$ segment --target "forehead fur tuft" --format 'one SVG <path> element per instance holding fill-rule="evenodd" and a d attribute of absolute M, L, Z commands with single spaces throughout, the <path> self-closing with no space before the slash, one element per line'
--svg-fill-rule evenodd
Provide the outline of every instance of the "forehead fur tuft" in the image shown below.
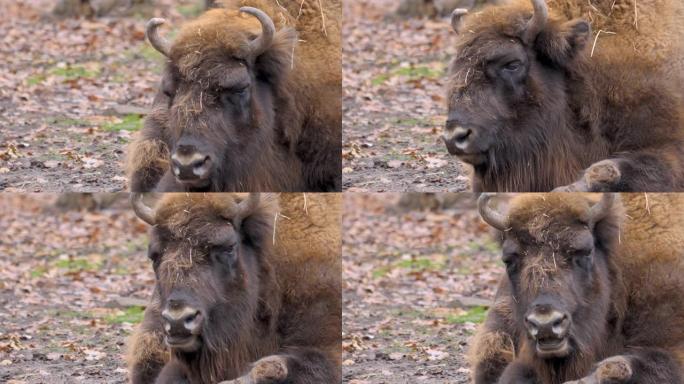
<path fill-rule="evenodd" d="M 281 9 L 276 8 L 275 1 L 254 0 L 252 1 L 224 1 L 224 8 L 210 9 L 196 19 L 183 25 L 173 43 L 171 51 L 171 59 L 181 70 L 190 68 L 209 58 L 217 58 L 230 57 L 240 59 L 244 59 L 249 56 L 248 43 L 261 34 L 262 26 L 254 16 L 238 12 L 241 6 L 251 6 L 260 9 L 270 16 L 278 30 L 293 23 L 289 16 Z"/>
<path fill-rule="evenodd" d="M 460 30 L 459 39 L 462 45 L 468 45 L 472 43 L 474 39 L 483 37 L 487 38 L 518 37 L 522 36 L 533 13 L 532 5 L 530 0 L 512 0 L 501 5 L 487 7 L 478 12 L 471 13 L 465 16 L 463 26 Z M 549 22 L 559 19 L 553 9 L 549 9 Z"/>
<path fill-rule="evenodd" d="M 243 211 L 238 212 L 237 208 L 239 203 L 250 195 L 243 193 L 167 193 L 162 196 L 155 206 L 157 223 L 167 227 L 173 231 L 186 233 L 190 224 L 199 230 L 204 224 L 210 225 L 212 221 L 221 220 L 233 221 L 239 215 L 242 220 L 255 215 L 261 216 L 263 215 L 270 216 L 274 215 L 278 208 L 277 197 L 271 194 L 261 194 L 260 204 L 250 212 Z"/>
<path fill-rule="evenodd" d="M 546 194 L 528 194 L 515 196 L 511 201 L 508 213 L 510 226 L 515 230 L 526 230 L 535 237 L 535 232 L 543 231 L 553 225 L 590 224 L 589 214 L 591 206 L 600 199 L 600 195 L 586 194 L 550 193 Z"/>

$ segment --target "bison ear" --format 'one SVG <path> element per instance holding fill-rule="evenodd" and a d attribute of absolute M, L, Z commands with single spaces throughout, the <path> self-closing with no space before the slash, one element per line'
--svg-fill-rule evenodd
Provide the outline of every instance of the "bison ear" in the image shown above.
<path fill-rule="evenodd" d="M 594 225 L 594 233 L 596 245 L 608 254 L 617 248 L 621 237 L 620 232 L 625 215 L 625 210 L 618 195 L 614 200 L 610 202 L 610 208 L 608 208 L 606 214 L 601 217 Z"/>
<path fill-rule="evenodd" d="M 242 240 L 251 246 L 257 249 L 262 249 L 273 241 L 274 221 L 275 216 L 278 211 L 278 205 L 277 196 L 272 194 L 262 194 L 259 204 L 256 208 L 250 211 L 242 220 L 239 230 L 241 234 Z"/>
<path fill-rule="evenodd" d="M 591 35 L 591 30 L 590 25 L 585 19 L 576 19 L 563 23 L 549 23 L 545 29 L 540 32 L 535 42 L 535 50 L 556 65 L 562 66 L 571 61 L 586 47 Z"/>
<path fill-rule="evenodd" d="M 273 83 L 277 83 L 281 79 L 283 74 L 287 73 L 291 69 L 292 63 L 292 58 L 298 38 L 295 30 L 291 28 L 284 28 L 277 32 L 271 46 L 255 60 L 255 66 L 256 72 L 260 79 Z"/>

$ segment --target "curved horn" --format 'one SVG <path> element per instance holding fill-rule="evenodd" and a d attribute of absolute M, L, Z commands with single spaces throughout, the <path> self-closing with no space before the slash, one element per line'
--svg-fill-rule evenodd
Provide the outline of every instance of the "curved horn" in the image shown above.
<path fill-rule="evenodd" d="M 615 198 L 615 194 L 611 193 L 604 193 L 600 201 L 593 206 L 590 210 L 590 218 L 592 222 L 596 222 L 604 218 L 610 211 L 613 205 Z"/>
<path fill-rule="evenodd" d="M 468 10 L 464 8 L 457 8 L 452 12 L 451 19 L 451 25 L 454 31 L 458 33 L 462 25 L 462 17 L 468 13 Z"/>
<path fill-rule="evenodd" d="M 525 33 L 524 40 L 529 43 L 533 42 L 541 30 L 545 27 L 548 20 L 548 8 L 545 0 L 531 0 L 534 9 L 534 13 L 527 25 Z"/>
<path fill-rule="evenodd" d="M 241 7 L 240 12 L 249 14 L 257 18 L 260 22 L 262 26 L 262 34 L 248 45 L 254 57 L 258 56 L 270 48 L 273 42 L 275 33 L 275 26 L 272 19 L 264 12 L 259 9 L 251 7 Z"/>
<path fill-rule="evenodd" d="M 135 193 L 131 195 L 130 200 L 134 211 L 139 218 L 151 225 L 155 225 L 155 213 L 154 209 L 146 205 L 143 200 L 144 196 L 142 193 Z"/>
<path fill-rule="evenodd" d="M 481 216 L 483 220 L 495 228 L 502 231 L 506 230 L 508 226 L 506 217 L 500 213 L 492 209 L 488 204 L 490 200 L 493 195 L 485 193 L 482 194 L 478 200 L 478 209 Z"/>
<path fill-rule="evenodd" d="M 170 41 L 162 37 L 158 34 L 157 27 L 162 24 L 165 23 L 165 19 L 161 18 L 152 18 L 147 22 L 146 27 L 146 36 L 154 48 L 168 58 L 170 54 L 171 45 Z"/>

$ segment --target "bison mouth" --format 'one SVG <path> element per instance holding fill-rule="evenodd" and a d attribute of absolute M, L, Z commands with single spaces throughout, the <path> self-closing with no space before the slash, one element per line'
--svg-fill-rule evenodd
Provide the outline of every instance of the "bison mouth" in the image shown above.
<path fill-rule="evenodd" d="M 544 359 L 553 358 L 560 358 L 567 357 L 570 353 L 570 343 L 568 337 L 557 339 L 559 338 L 541 338 L 536 340 L 536 352 L 537 356 Z"/>
<path fill-rule="evenodd" d="M 167 335 L 165 339 L 166 344 L 169 348 L 183 352 L 194 352 L 198 350 L 201 346 L 201 342 L 200 338 L 196 335 L 185 335 L 181 336 L 171 335 Z"/>
<path fill-rule="evenodd" d="M 462 161 L 475 166 L 485 163 L 487 159 L 487 151 L 481 151 L 468 148 L 463 149 L 453 140 L 445 136 L 442 137 L 445 144 L 450 155 L 459 157 L 458 158 Z"/>
<path fill-rule="evenodd" d="M 487 156 L 486 152 L 482 152 L 484 153 L 466 154 L 461 154 L 456 156 L 462 161 L 466 163 L 470 164 L 474 166 L 480 165 L 486 162 Z"/>

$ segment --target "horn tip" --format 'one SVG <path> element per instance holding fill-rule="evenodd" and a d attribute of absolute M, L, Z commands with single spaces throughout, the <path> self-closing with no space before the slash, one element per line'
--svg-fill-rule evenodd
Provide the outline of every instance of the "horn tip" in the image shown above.
<path fill-rule="evenodd" d="M 167 21 L 163 18 L 151 18 L 147 23 L 147 27 L 156 27 L 160 25 L 165 23 Z"/>

